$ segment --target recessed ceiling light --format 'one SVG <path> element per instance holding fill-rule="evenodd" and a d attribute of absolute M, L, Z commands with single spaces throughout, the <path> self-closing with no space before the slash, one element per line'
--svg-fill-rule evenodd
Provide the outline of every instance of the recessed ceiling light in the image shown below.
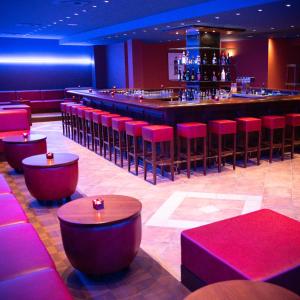
<path fill-rule="evenodd" d="M 157 27 L 153 29 L 156 31 L 159 29 Z"/>
<path fill-rule="evenodd" d="M 211 32 L 215 33 L 217 31 L 214 30 Z"/>
<path fill-rule="evenodd" d="M 61 20 L 60 18 L 59 22 L 63 22 L 62 18 Z"/>
<path fill-rule="evenodd" d="M 220 19 L 220 17 L 219 16 L 215 16 L 215 19 Z"/>
<path fill-rule="evenodd" d="M 66 19 L 70 19 L 72 17 L 67 16 Z"/>
<path fill-rule="evenodd" d="M 183 22 L 181 22 L 180 25 L 184 26 L 186 24 Z"/>
<path fill-rule="evenodd" d="M 127 33 L 122 34 L 125 36 L 127 36 Z"/>
<path fill-rule="evenodd" d="M 296 26 L 292 25 L 291 24 L 290 28 L 294 28 Z"/>
<path fill-rule="evenodd" d="M 53 22 L 54 25 L 58 23 L 57 22 Z"/>
<path fill-rule="evenodd" d="M 106 0 L 103 2 L 108 3 L 109 3 L 109 0 Z"/>
<path fill-rule="evenodd" d="M 263 9 L 259 9 L 256 11 L 261 12 L 263 11 Z"/>
<path fill-rule="evenodd" d="M 291 4 L 287 4 L 284 6 L 288 7 L 291 7 Z"/>
<path fill-rule="evenodd" d="M 202 20 L 197 20 L 197 23 L 200 23 L 201 21 Z"/>
<path fill-rule="evenodd" d="M 238 12 L 237 11 L 236 16 L 240 16 L 240 13 Z"/>
<path fill-rule="evenodd" d="M 273 30 L 276 28 L 272 27 L 269 29 Z"/>
<path fill-rule="evenodd" d="M 97 8 L 97 5 L 94 5 L 91 7 L 96 8 Z"/>
<path fill-rule="evenodd" d="M 172 26 L 168 25 L 165 27 L 169 28 Z"/>
<path fill-rule="evenodd" d="M 78 24 L 72 23 L 70 23 L 66 25 L 70 26 L 78 26 Z"/>
<path fill-rule="evenodd" d="M 147 32 L 147 30 L 143 30 L 143 32 Z"/>
<path fill-rule="evenodd" d="M 84 12 L 84 13 L 88 11 L 85 9 L 83 9 L 82 12 Z"/>
<path fill-rule="evenodd" d="M 180 32 L 176 31 L 176 35 L 179 35 L 179 33 Z"/>
<path fill-rule="evenodd" d="M 80 15 L 78 13 L 74 13 L 75 17 L 76 16 Z"/>
<path fill-rule="evenodd" d="M 137 32 L 133 32 L 131 33 L 135 35 L 136 33 Z"/>
<path fill-rule="evenodd" d="M 256 32 L 256 29 L 251 30 L 254 32 Z"/>

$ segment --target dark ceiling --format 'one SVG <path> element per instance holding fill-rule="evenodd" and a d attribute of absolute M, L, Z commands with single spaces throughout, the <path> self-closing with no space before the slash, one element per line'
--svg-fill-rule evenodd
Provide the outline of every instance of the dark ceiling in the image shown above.
<path fill-rule="evenodd" d="M 129 39 L 140 39 L 146 41 L 164 42 L 184 39 L 184 35 L 176 34 L 176 28 L 190 24 L 217 26 L 238 27 L 247 29 L 242 33 L 225 34 L 222 39 L 230 39 L 264 37 L 299 37 L 300 31 L 300 0 L 294 0 L 199 0 L 84 0 L 45 0 L 7 1 L 1 0 L 0 5 L 1 16 L 0 21 L 0 37 L 11 37 L 59 39 L 62 44 L 108 44 Z"/>

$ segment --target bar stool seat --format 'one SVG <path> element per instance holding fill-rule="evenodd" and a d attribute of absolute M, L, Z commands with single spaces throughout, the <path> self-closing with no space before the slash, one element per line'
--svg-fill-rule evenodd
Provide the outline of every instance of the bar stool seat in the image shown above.
<path fill-rule="evenodd" d="M 92 111 L 93 125 L 93 134 L 94 146 L 94 150 L 97 154 L 97 149 L 99 144 L 99 152 L 102 157 L 103 142 L 102 131 L 102 127 L 101 116 L 107 114 L 109 114 L 110 113 L 105 111 L 99 110 L 95 111 Z"/>
<path fill-rule="evenodd" d="M 291 157 L 293 160 L 294 156 L 295 143 L 299 144 L 299 140 L 297 143 L 296 136 L 296 127 L 300 127 L 300 114 L 292 113 L 293 114 L 289 114 L 285 115 L 286 120 L 286 124 L 287 128 L 291 128 Z"/>
<path fill-rule="evenodd" d="M 94 110 L 92 109 L 94 108 L 83 106 L 77 108 L 77 112 L 78 128 L 78 142 L 82 145 L 86 146 L 87 144 L 87 136 L 86 117 L 86 111 Z"/>
<path fill-rule="evenodd" d="M 214 120 L 209 122 L 209 150 L 213 152 L 212 145 L 212 134 L 216 135 L 218 137 L 217 146 L 217 156 L 218 172 L 221 172 L 221 166 L 222 158 L 224 158 L 228 156 L 232 156 L 233 158 L 233 168 L 235 171 L 236 161 L 236 141 L 237 125 L 236 121 L 230 120 Z M 232 135 L 233 137 L 233 146 L 231 151 L 228 151 L 224 152 L 223 149 L 223 136 L 227 136 L 225 135 Z"/>
<path fill-rule="evenodd" d="M 141 140 L 142 134 L 142 128 L 149 125 L 149 123 L 144 121 L 130 121 L 125 123 L 126 139 L 127 152 L 128 166 L 128 172 L 130 172 L 131 166 L 131 158 L 133 158 L 133 160 L 135 168 L 135 174 L 138 175 L 138 161 L 141 156 L 142 158 L 142 151 L 140 151 L 139 146 L 139 141 Z"/>
<path fill-rule="evenodd" d="M 262 123 L 261 119 L 257 118 L 249 117 L 241 117 L 243 118 L 238 118 L 236 119 L 238 132 L 243 133 L 244 137 L 244 167 L 246 168 L 247 166 L 249 150 L 254 150 L 254 147 L 249 148 L 249 134 L 253 133 L 257 133 L 257 144 L 255 148 L 257 155 L 257 165 L 261 164 L 260 163 L 261 147 L 261 129 Z"/>
<path fill-rule="evenodd" d="M 164 125 L 150 125 L 142 127 L 143 147 L 144 173 L 144 179 L 147 180 L 147 163 L 152 164 L 153 182 L 154 186 L 156 183 L 156 170 L 157 166 L 161 166 L 162 176 L 164 173 L 164 165 L 170 165 L 171 176 L 171 180 L 174 181 L 174 132 L 173 127 Z M 147 146 L 147 142 L 151 144 L 151 156 L 152 157 L 148 158 Z M 157 154 L 157 148 L 158 142 L 160 145 L 160 151 L 158 156 Z M 164 145 L 168 144 L 169 148 L 168 155 Z"/>
<path fill-rule="evenodd" d="M 84 106 L 80 104 L 78 105 L 67 106 L 67 112 L 70 111 L 71 123 L 71 136 L 72 140 L 79 142 L 79 135 L 78 112 L 78 108 L 84 107 Z"/>
<path fill-rule="evenodd" d="M 281 160 L 284 160 L 285 139 L 285 123 L 286 125 L 285 117 L 283 116 L 271 115 L 273 116 L 263 116 L 262 119 L 262 127 L 265 129 L 269 130 L 270 137 L 269 140 L 269 162 L 272 163 L 273 157 L 273 151 L 274 147 L 281 149 Z M 277 130 L 281 132 L 281 143 L 279 144 L 274 144 L 275 130 Z"/>
<path fill-rule="evenodd" d="M 109 159 L 111 162 L 112 158 L 112 120 L 113 118 L 122 117 L 118 114 L 105 114 L 101 116 L 102 132 L 103 142 L 104 158 L 106 158 L 106 152 L 108 148 L 109 155 Z"/>
<path fill-rule="evenodd" d="M 187 177 L 190 178 L 190 169 L 191 161 L 194 161 L 194 168 L 195 170 L 197 160 L 203 160 L 203 172 L 205 176 L 206 174 L 207 147 L 206 143 L 207 139 L 207 125 L 203 123 L 193 122 L 189 122 L 187 123 L 183 123 L 177 124 L 177 158 L 179 162 L 182 157 L 187 160 Z M 186 153 L 187 154 L 183 154 L 181 150 L 181 140 L 182 138 L 186 139 L 187 144 Z M 203 144 L 203 148 L 202 155 L 198 154 L 197 145 L 197 140 L 202 139 Z M 194 154 L 191 153 L 191 142 L 194 141 Z M 178 170 L 180 171 L 179 165 Z"/>
<path fill-rule="evenodd" d="M 86 109 L 84 112 L 85 131 L 86 141 L 88 149 L 90 149 L 90 144 L 92 147 L 92 151 L 94 151 L 94 129 L 93 116 L 93 112 L 97 112 L 100 110 L 98 109 L 92 108 L 90 109 Z"/>
<path fill-rule="evenodd" d="M 126 150 L 125 126 L 126 122 L 132 121 L 133 119 L 129 117 L 117 117 L 112 119 L 112 126 L 114 155 L 114 163 L 117 164 L 117 151 L 119 151 L 120 155 L 120 164 L 122 168 L 123 166 L 123 157 L 124 153 Z"/>

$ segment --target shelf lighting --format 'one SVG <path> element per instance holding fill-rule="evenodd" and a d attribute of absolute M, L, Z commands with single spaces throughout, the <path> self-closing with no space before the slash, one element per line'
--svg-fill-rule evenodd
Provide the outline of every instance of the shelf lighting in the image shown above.
<path fill-rule="evenodd" d="M 89 57 L 68 57 L 46 56 L 0 56 L 0 64 L 18 64 L 39 65 L 89 65 L 93 64 L 93 60 Z"/>

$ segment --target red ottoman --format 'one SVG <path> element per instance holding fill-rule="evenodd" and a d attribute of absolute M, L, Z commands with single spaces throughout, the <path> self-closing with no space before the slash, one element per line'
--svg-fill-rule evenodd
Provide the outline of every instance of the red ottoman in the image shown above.
<path fill-rule="evenodd" d="M 28 222 L 28 220 L 22 208 L 19 203 L 16 199 L 12 194 L 0 194 L 0 226 L 13 224 L 17 223 L 21 223 Z"/>
<path fill-rule="evenodd" d="M 4 177 L 2 177 L 4 176 L 0 174 L 0 194 L 5 193 L 11 193 L 11 190 Z"/>
<path fill-rule="evenodd" d="M 30 299 L 41 300 L 71 300 L 72 298 L 69 292 L 58 274 L 55 270 L 51 269 L 43 269 L 8 280 L 0 281 L 0 294 L 3 299 L 16 300 L 26 300 Z"/>
<path fill-rule="evenodd" d="M 205 284 L 209 284 L 220 281 L 240 279 L 244 279 L 258 281 L 264 281 L 280 285 L 296 292 L 300 295 L 300 222 L 270 210 L 263 209 L 258 211 L 199 227 L 183 231 L 181 235 L 181 279 L 184 285 L 193 290 Z"/>
<path fill-rule="evenodd" d="M 45 247 L 38 236 L 32 225 L 28 223 L 23 224 L 19 224 L 0 227 L 0 239 L 1 243 L 0 252 L 0 281 L 13 278 L 20 275 L 42 269 L 47 268 L 56 268 Z"/>
<path fill-rule="evenodd" d="M 53 159 L 47 159 L 45 155 L 37 155 L 29 157 L 23 160 L 23 166 L 25 181 L 28 189 L 32 196 L 39 200 L 43 201 L 48 200 L 53 201 L 68 198 L 75 192 L 78 180 L 78 162 L 79 158 L 77 155 L 69 153 L 55 153 Z"/>

